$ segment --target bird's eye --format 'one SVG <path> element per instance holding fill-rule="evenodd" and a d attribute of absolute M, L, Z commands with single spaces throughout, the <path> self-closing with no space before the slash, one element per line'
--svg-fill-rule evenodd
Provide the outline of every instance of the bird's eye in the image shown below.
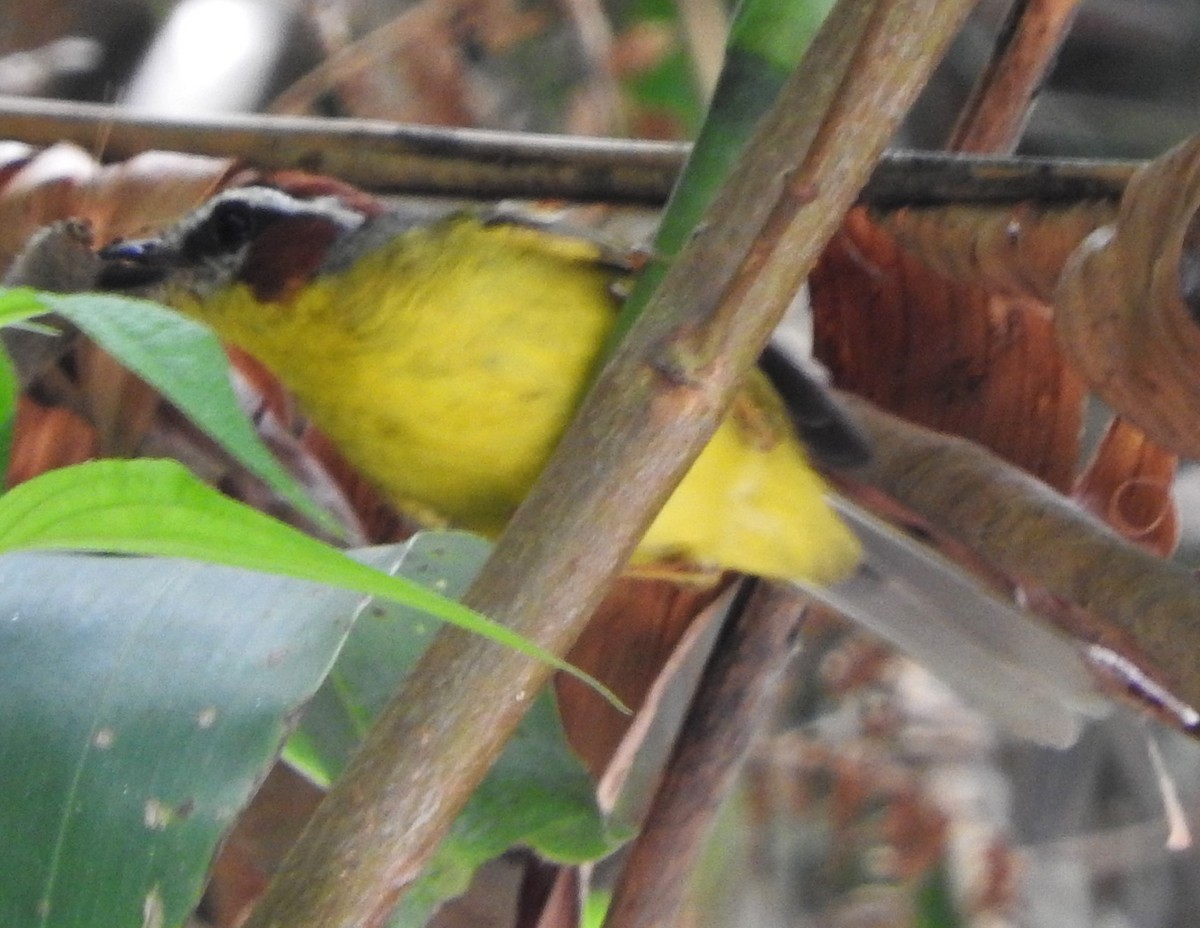
<path fill-rule="evenodd" d="M 208 259 L 236 253 L 255 238 L 270 220 L 262 211 L 251 204 L 235 200 L 227 200 L 216 205 L 205 219 L 188 233 L 182 243 L 181 251 L 184 257 L 190 260 Z"/>
<path fill-rule="evenodd" d="M 223 250 L 234 251 L 246 244 L 253 238 L 258 224 L 253 210 L 245 204 L 234 201 L 230 201 L 221 204 L 215 209 L 209 220 L 210 230 L 213 242 Z"/>

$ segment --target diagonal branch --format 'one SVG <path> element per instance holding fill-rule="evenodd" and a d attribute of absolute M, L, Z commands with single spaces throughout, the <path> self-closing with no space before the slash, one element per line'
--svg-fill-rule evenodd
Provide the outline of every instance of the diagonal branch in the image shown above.
<path fill-rule="evenodd" d="M 598 380 L 539 483 L 517 514 L 466 600 L 469 604 L 559 654 L 566 652 L 655 513 L 715 428 L 743 373 L 753 363 L 799 284 L 867 179 L 875 162 L 971 5 L 970 0 L 845 0 L 835 8 L 805 61 L 786 85 L 694 239 Z M 325 800 L 246 928 L 377 928 L 421 868 L 549 675 L 550 668 L 475 637 L 443 631 L 377 721 L 356 759 Z"/>

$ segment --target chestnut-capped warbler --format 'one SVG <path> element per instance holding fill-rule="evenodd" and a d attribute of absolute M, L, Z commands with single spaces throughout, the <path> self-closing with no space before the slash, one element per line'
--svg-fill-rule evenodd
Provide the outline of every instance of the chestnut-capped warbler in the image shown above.
<path fill-rule="evenodd" d="M 532 486 L 586 389 L 615 320 L 623 271 L 596 240 L 509 217 L 386 210 L 341 195 L 304 198 L 265 185 L 226 190 L 154 238 L 114 243 L 102 251 L 101 286 L 155 298 L 200 321 L 271 368 L 344 455 L 402 511 L 426 524 L 453 525 L 494 537 Z M 1067 744 L 1079 730 L 1078 713 L 1096 707 L 1090 675 L 1071 645 L 969 580 L 958 569 L 862 511 L 837 503 L 853 530 L 831 509 L 824 480 L 815 472 L 778 393 L 759 370 L 750 374 L 720 426 L 647 531 L 631 565 L 636 571 L 688 565 L 694 575 L 732 570 L 795 583 L 918 658 L 1019 732 L 1046 743 Z M 839 421 L 829 405 L 814 427 L 838 435 Z M 821 400 L 811 380 L 791 380 Z M 778 357 L 763 356 L 781 374 Z"/>

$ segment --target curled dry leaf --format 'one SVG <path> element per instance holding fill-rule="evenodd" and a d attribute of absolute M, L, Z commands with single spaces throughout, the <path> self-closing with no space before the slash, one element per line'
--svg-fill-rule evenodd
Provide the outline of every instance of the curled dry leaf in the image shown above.
<path fill-rule="evenodd" d="M 230 172 L 230 161 L 168 152 L 148 152 L 106 167 L 81 148 L 64 143 L 36 152 L 18 143 L 5 143 L 0 149 L 0 267 L 7 266 L 37 230 L 54 221 L 75 217 L 90 222 L 97 242 L 132 235 L 181 215 L 215 190 Z"/>
<path fill-rule="evenodd" d="M 1089 235 L 1064 270 L 1055 313 L 1056 327 L 1063 347 L 1093 389 L 1116 410 L 1140 426 L 1150 437 L 1172 450 L 1185 455 L 1200 457 L 1200 254 L 1200 138 L 1178 146 L 1137 173 L 1126 190 L 1116 222 Z"/>
<path fill-rule="evenodd" d="M 1177 452 L 1200 449 L 1200 435 L 1195 427 L 1197 321 L 1200 299 L 1198 144 L 1192 142 L 1139 173 L 1118 210 L 1105 200 L 1050 211 L 1027 205 L 1001 210 L 960 207 L 897 211 L 877 218 L 886 231 L 855 215 L 832 247 L 813 286 L 818 342 L 838 381 L 909 419 L 977 441 L 1064 491 L 1071 485 L 1084 380 L 1131 421 L 1116 421 L 1073 490 L 1077 501 L 1130 540 L 1161 556 L 1172 552 L 1179 532 L 1171 492 Z M 965 541 L 1002 569 L 1029 584 L 1030 605 L 1060 622 L 1069 615 L 1083 638 L 1104 643 L 1136 664 L 1161 674 L 1187 702 L 1196 705 L 1196 682 L 1189 661 L 1176 656 L 1191 624 L 1193 586 L 1178 575 L 1166 583 L 1154 576 L 1160 565 L 1144 562 L 1118 583 L 1112 582 L 1123 554 L 1092 550 L 1083 525 L 1036 541 L 1015 526 L 997 527 L 1021 505 L 996 499 L 997 506 L 966 521 L 916 506 L 935 527 Z M 931 466 L 918 493 L 981 502 L 982 489 L 959 494 L 951 470 Z M 1162 600 L 1168 586 L 1181 600 L 1151 622 L 1145 599 Z M 1003 345 L 1008 335 L 1017 333 L 1005 351 L 971 350 L 981 333 Z M 1053 317 L 1043 303 L 1061 279 L 1061 296 Z M 965 422 L 960 405 L 974 401 L 976 416 Z M 1001 538 L 1020 557 L 1011 557 L 994 549 Z M 1025 557 L 1040 544 L 1049 544 L 1040 557 Z M 1039 447 L 1054 469 L 1036 463 Z M 910 493 L 887 486 L 912 506 Z M 1055 503 L 1036 503 L 1041 518 Z M 1010 441 L 1028 427 L 1027 443 Z M 995 294 L 1019 294 L 1010 303 Z M 880 447 L 883 458 L 896 449 Z"/>
<path fill-rule="evenodd" d="M 1179 457 L 1150 439 L 1137 427 L 1123 418 L 1116 418 L 1112 422 L 1072 492 L 1073 498 L 1128 539 L 1161 556 L 1170 556 L 1179 541 L 1179 523 L 1171 491 Z"/>

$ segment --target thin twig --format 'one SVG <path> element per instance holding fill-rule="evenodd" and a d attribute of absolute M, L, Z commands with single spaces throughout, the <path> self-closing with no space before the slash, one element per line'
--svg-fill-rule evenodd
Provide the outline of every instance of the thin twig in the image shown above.
<path fill-rule="evenodd" d="M 378 121 L 251 115 L 182 120 L 134 113 L 114 107 L 47 100 L 0 97 L 0 137 L 43 146 L 69 141 L 116 161 L 149 150 L 171 150 L 238 159 L 265 169 L 298 168 L 324 172 L 371 190 L 469 197 L 538 197 L 662 204 L 670 191 L 689 149 L 683 144 L 415 126 Z M 862 193 L 863 200 L 882 207 L 960 202 L 1009 203 L 1025 200 L 1067 203 L 1083 200 L 1117 199 L 1140 162 L 1020 158 L 977 158 L 902 152 L 884 156 Z"/>
<path fill-rule="evenodd" d="M 795 653 L 805 600 L 793 590 L 757 582 L 742 592 L 712 652 L 648 814 L 625 863 L 604 928 L 634 928 L 673 924 L 687 889 L 688 881 L 718 812 L 730 792 L 752 744 L 752 740 L 773 700 L 776 686 Z"/>
<path fill-rule="evenodd" d="M 1080 0 L 1017 0 L 1011 10 L 992 59 L 981 74 L 970 98 L 960 114 L 947 146 L 951 151 L 1000 153 L 1013 150 L 1019 141 L 1036 95 L 1043 85 L 1073 22 Z"/>

